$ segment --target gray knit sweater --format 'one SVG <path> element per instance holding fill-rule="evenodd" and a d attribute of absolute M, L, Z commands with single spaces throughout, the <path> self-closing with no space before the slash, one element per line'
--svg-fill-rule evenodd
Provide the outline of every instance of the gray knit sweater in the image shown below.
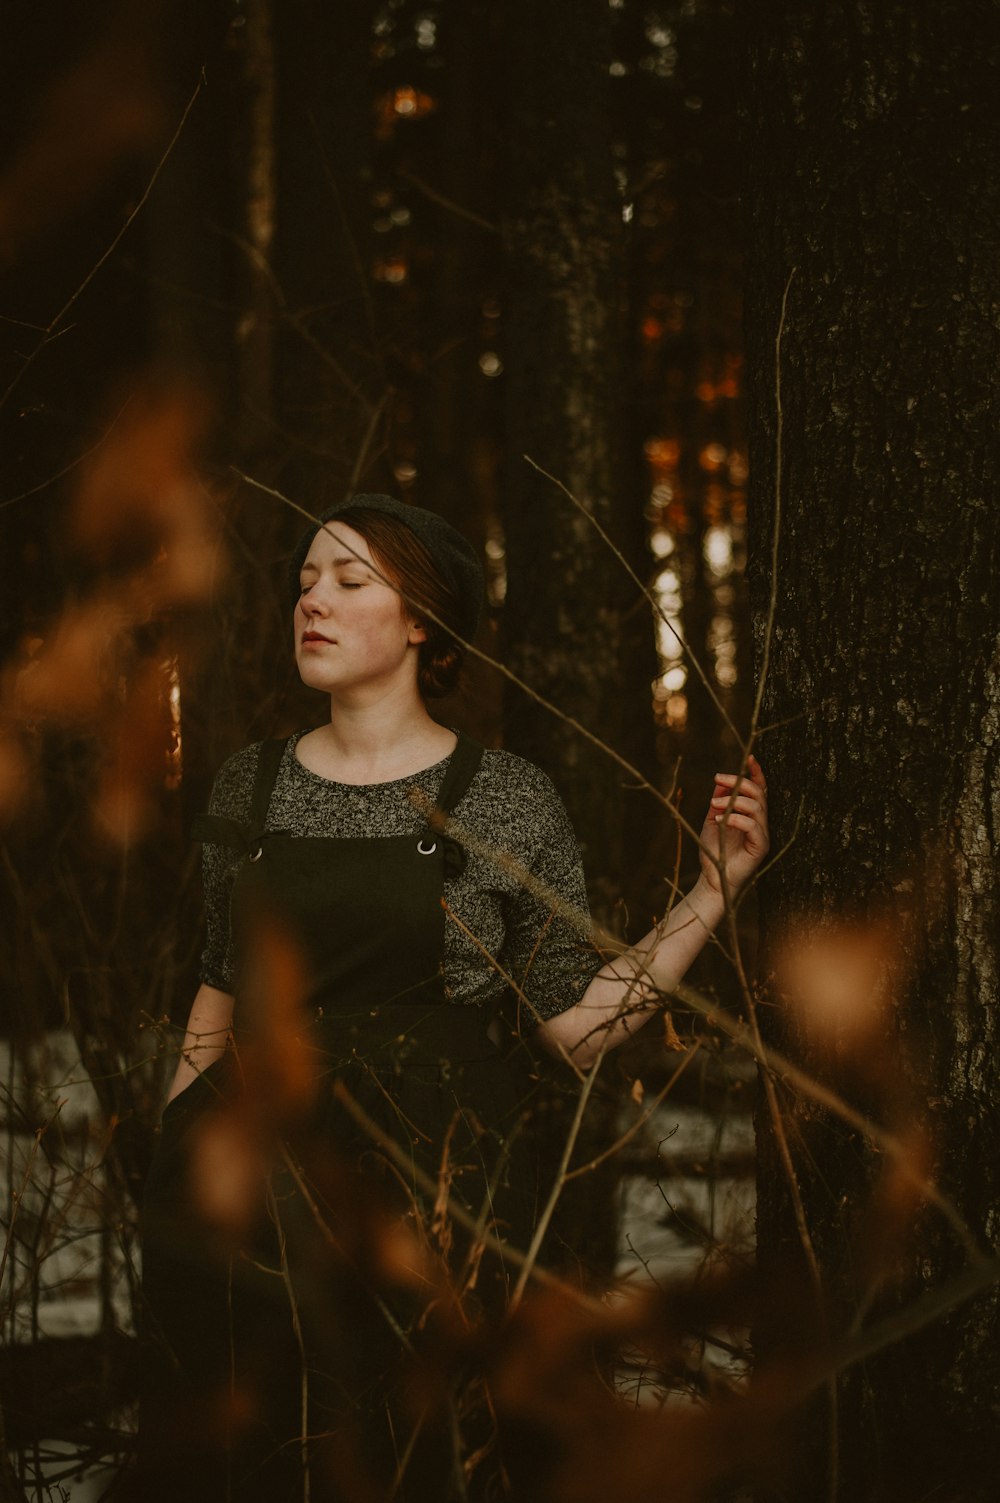
<path fill-rule="evenodd" d="M 453 819 L 470 833 L 468 860 L 463 874 L 445 882 L 444 972 L 448 995 L 456 1003 L 489 1006 L 501 1000 L 506 988 L 503 972 L 512 977 L 541 1017 L 552 1017 L 577 1001 L 602 961 L 573 924 L 538 893 L 529 891 L 513 869 L 487 855 L 487 849 L 503 853 L 586 919 L 587 899 L 577 843 L 565 809 L 549 778 L 534 765 L 509 752 L 487 749 L 474 779 L 453 812 Z M 294 752 L 303 729 L 290 737 L 278 770 L 266 822 L 267 829 L 289 829 L 301 836 L 365 837 L 419 834 L 425 825 L 411 798 L 415 788 L 433 800 L 443 779 L 448 759 L 409 777 L 378 784 L 357 786 L 334 782 L 302 766 Z M 232 882 L 242 858 L 228 847 L 208 842 L 202 847 L 207 939 L 202 958 L 201 980 L 224 991 L 233 991 L 234 959 L 228 912 Z M 217 772 L 209 812 L 247 822 L 261 743 L 257 742 L 231 755 Z"/>

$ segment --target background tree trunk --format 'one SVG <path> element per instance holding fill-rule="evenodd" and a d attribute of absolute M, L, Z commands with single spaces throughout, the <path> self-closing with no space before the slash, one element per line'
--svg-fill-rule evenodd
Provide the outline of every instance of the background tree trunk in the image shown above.
<path fill-rule="evenodd" d="M 750 256 L 747 329 L 751 373 L 751 585 L 760 672 L 771 587 L 777 591 L 759 750 L 771 785 L 777 862 L 763 886 L 765 957 L 777 963 L 789 919 L 850 920 L 875 940 L 894 1000 L 852 1057 L 842 1026 L 837 1054 L 821 1051 L 786 1009 L 766 1008 L 772 1038 L 896 1130 L 926 1136 L 934 1172 L 982 1247 L 995 1246 L 1000 1197 L 995 1108 L 1000 1080 L 998 1037 L 1000 662 L 997 339 L 999 186 L 995 97 L 1000 48 L 995 6 L 851 2 L 833 7 L 747 5 Z M 821 1414 L 802 1427 L 795 1498 L 903 1499 L 992 1497 L 1000 1454 L 1000 1334 L 994 1289 L 845 1376 L 839 1394 L 839 1485 Z M 938 1212 L 924 1207 L 905 1226 L 891 1213 L 882 1160 L 834 1119 L 790 1098 L 785 1104 L 811 1234 L 824 1279 L 825 1319 L 835 1336 L 950 1280 L 969 1258 Z M 759 1258 L 768 1273 L 803 1261 L 770 1123 L 760 1114 Z M 791 275 L 781 346 L 784 465 L 777 475 L 776 353 L 782 297 Z M 764 1361 L 791 1339 L 785 1309 L 757 1333 Z M 852 937 L 841 928 L 837 954 L 850 965 Z M 776 577 L 769 565 L 777 527 Z"/>
<path fill-rule="evenodd" d="M 587 517 L 525 459 L 526 455 L 566 486 L 636 564 L 641 552 L 642 507 L 626 483 L 633 474 L 626 457 L 627 285 L 621 205 L 614 178 L 608 80 L 611 14 L 604 0 L 555 0 L 542 8 L 517 0 L 507 14 L 506 176 L 504 206 L 507 457 L 503 494 L 509 584 L 504 612 L 505 662 L 536 693 L 617 750 L 623 750 L 626 666 L 631 631 L 625 617 L 639 592 Z M 549 771 L 566 802 L 588 870 L 593 912 L 601 923 L 616 922 L 615 904 L 622 892 L 624 803 L 622 770 L 572 725 L 514 687 L 505 699 L 505 745 Z M 582 1196 L 564 1196 L 561 1234 L 571 1253 L 592 1268 L 609 1266 L 613 1258 L 612 1176 L 594 1176 Z M 615 1104 L 595 1105 L 590 1118 L 594 1133 L 610 1130 Z M 560 1142 L 567 1124 L 557 1120 L 546 1136 Z M 646 710 L 647 745 L 652 745 L 652 727 Z M 629 754 L 636 755 L 636 737 L 629 733 Z"/>
<path fill-rule="evenodd" d="M 517 0 L 508 16 L 507 175 L 505 199 L 507 402 L 507 463 L 504 504 L 509 580 L 505 617 L 508 666 L 534 689 L 617 749 L 621 745 L 623 616 L 637 592 L 589 520 L 523 458 L 527 455 L 567 487 L 635 561 L 640 549 L 641 507 L 624 491 L 625 295 L 624 235 L 619 197 L 614 182 L 608 97 L 609 11 L 603 0 L 556 0 L 542 8 Z M 607 921 L 621 881 L 623 777 L 620 769 L 564 721 L 514 689 L 506 703 L 506 744 L 552 773 L 566 801 L 591 871 L 601 871 L 601 883 L 593 898 L 598 916 Z"/>

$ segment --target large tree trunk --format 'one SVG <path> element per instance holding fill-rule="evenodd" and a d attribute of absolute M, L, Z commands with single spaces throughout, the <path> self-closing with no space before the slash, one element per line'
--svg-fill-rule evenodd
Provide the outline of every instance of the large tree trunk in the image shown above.
<path fill-rule="evenodd" d="M 752 586 L 759 672 L 768 661 L 760 751 L 770 782 L 778 861 L 764 883 L 765 956 L 778 966 L 791 917 L 855 923 L 835 950 L 841 977 L 866 933 L 894 989 L 892 1003 L 850 1047 L 845 1014 L 828 1051 L 791 1007 L 785 971 L 766 1011 L 773 1040 L 916 1144 L 925 1133 L 936 1178 L 984 1249 L 995 1244 L 1000 1201 L 997 1131 L 1000 910 L 997 889 L 1000 729 L 997 323 L 999 192 L 995 101 L 1000 69 L 996 7 L 855 0 L 834 7 L 745 5 L 750 51 L 750 261 L 747 329 L 754 386 L 751 431 Z M 802 1424 L 794 1498 L 974 1500 L 994 1495 L 1000 1447 L 1000 1328 L 993 1288 L 841 1378 L 838 1412 L 827 1397 Z M 970 1257 L 937 1209 L 917 1206 L 906 1224 L 886 1187 L 886 1159 L 830 1115 L 788 1096 L 785 1119 L 824 1290 L 820 1320 L 834 1337 L 949 1284 Z M 804 1260 L 770 1116 L 760 1113 L 760 1260 L 768 1273 Z M 781 1356 L 781 1311 L 759 1331 L 762 1361 Z M 771 587 L 776 590 L 773 632 L 765 643 Z M 775 383 L 780 330 L 780 408 Z"/>
<path fill-rule="evenodd" d="M 508 266 L 505 321 L 508 429 L 505 516 L 509 579 L 505 616 L 508 665 L 530 688 L 619 751 L 622 742 L 624 615 L 638 592 L 590 521 L 525 460 L 525 454 L 564 484 L 635 561 L 641 551 L 641 501 L 622 484 L 629 472 L 623 453 L 626 333 L 623 223 L 613 172 L 608 101 L 609 11 L 604 0 L 559 0 L 542 7 L 519 0 L 508 11 L 508 162 L 504 233 Z M 567 802 L 595 884 L 595 907 L 605 921 L 621 886 L 623 772 L 566 721 L 515 689 L 508 697 L 506 743 L 552 773 Z"/>

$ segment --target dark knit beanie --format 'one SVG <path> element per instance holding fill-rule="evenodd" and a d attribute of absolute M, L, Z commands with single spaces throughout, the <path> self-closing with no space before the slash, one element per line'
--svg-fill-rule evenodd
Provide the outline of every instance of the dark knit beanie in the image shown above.
<path fill-rule="evenodd" d="M 289 559 L 289 587 L 293 601 L 299 597 L 301 569 L 320 524 L 339 518 L 350 526 L 350 511 L 360 508 L 381 512 L 396 519 L 408 528 L 421 542 L 455 597 L 456 611 L 455 628 L 464 640 L 471 641 L 475 636 L 484 595 L 484 577 L 481 564 L 471 544 L 458 530 L 438 514 L 384 494 L 356 494 L 326 509 L 312 526 L 301 535 Z"/>

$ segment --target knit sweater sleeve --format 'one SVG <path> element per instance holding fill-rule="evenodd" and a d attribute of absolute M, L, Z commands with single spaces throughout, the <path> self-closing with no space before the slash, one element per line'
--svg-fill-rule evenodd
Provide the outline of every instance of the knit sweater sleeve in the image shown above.
<path fill-rule="evenodd" d="M 548 776 L 535 766 L 518 760 L 524 770 L 520 781 L 520 830 L 531 833 L 524 845 L 525 880 L 519 884 L 509 908 L 500 961 L 520 991 L 522 1022 L 526 1027 L 559 1014 L 579 1001 L 603 960 L 590 939 L 590 916 L 584 874 L 575 833 L 561 798 Z"/>
<path fill-rule="evenodd" d="M 233 993 L 235 964 L 230 921 L 230 902 L 233 884 L 240 857 L 231 847 L 207 841 L 202 846 L 202 868 L 206 937 L 201 959 L 200 978 L 202 982 L 226 992 Z M 247 822 L 250 814 L 253 787 L 262 742 L 256 742 L 231 755 L 220 767 L 213 784 L 208 813 Z"/>

